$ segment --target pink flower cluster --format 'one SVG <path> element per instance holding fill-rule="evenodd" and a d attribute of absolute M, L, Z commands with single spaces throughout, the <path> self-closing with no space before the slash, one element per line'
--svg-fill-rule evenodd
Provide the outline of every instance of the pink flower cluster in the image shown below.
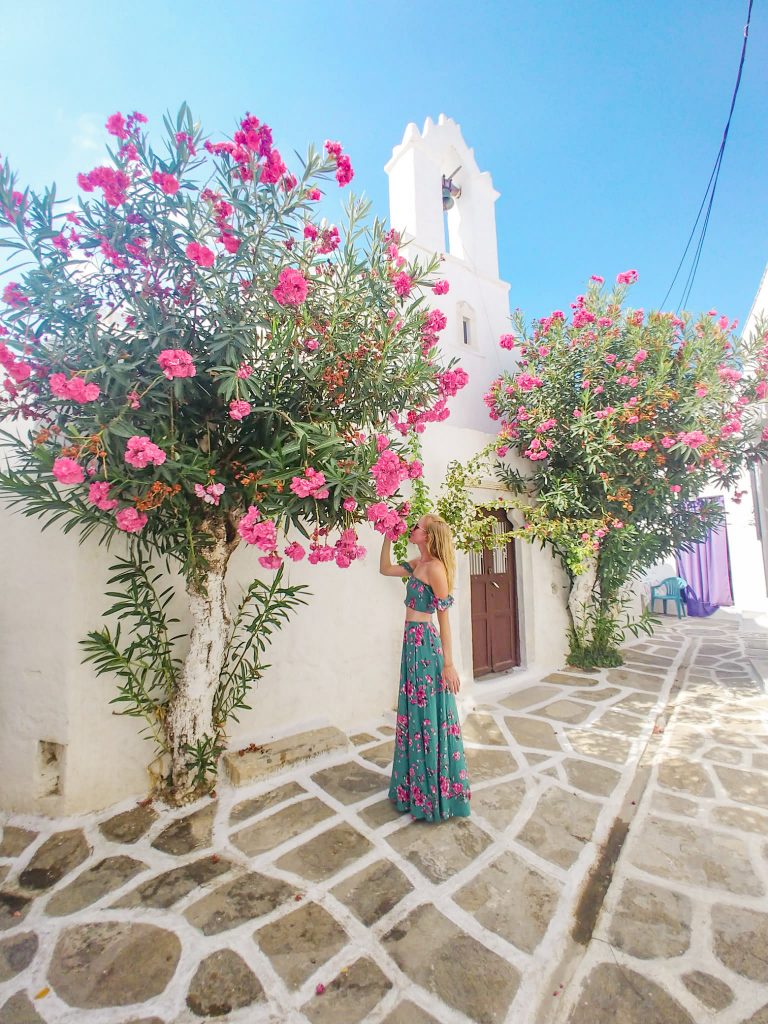
<path fill-rule="evenodd" d="M 205 268 L 213 266 L 215 259 L 215 254 L 209 247 L 197 242 L 190 242 L 187 246 L 185 251 L 187 258 L 199 266 Z"/>
<path fill-rule="evenodd" d="M 631 450 L 638 452 L 645 452 L 652 448 L 653 446 L 652 442 L 643 439 L 639 439 L 628 444 L 627 447 Z"/>
<path fill-rule="evenodd" d="M 177 178 L 173 174 L 157 171 L 152 172 L 152 179 L 153 183 L 158 184 L 164 193 L 171 196 L 175 195 L 179 190 L 180 184 Z"/>
<path fill-rule="evenodd" d="M 130 177 L 123 171 L 107 167 L 98 167 L 85 174 L 79 174 L 77 178 L 79 187 L 84 191 L 90 193 L 96 188 L 102 189 L 105 202 L 109 205 L 116 208 L 123 204 L 127 198 L 127 190 L 131 181 Z"/>
<path fill-rule="evenodd" d="M 135 468 L 142 469 L 149 465 L 159 466 L 165 462 L 167 457 L 165 452 L 152 442 L 148 436 L 137 436 L 128 439 L 125 455 L 125 462 Z"/>
<path fill-rule="evenodd" d="M 406 298 L 410 295 L 413 285 L 413 280 L 405 271 L 401 271 L 392 277 L 392 284 L 396 294 L 402 298 Z"/>
<path fill-rule="evenodd" d="M 244 400 L 232 400 L 229 405 L 229 418 L 236 421 L 241 421 L 251 413 L 251 407 L 250 403 Z"/>
<path fill-rule="evenodd" d="M 688 447 L 693 449 L 697 448 L 706 443 L 708 439 L 706 434 L 700 430 L 693 430 L 691 431 L 678 433 L 677 439 Z"/>
<path fill-rule="evenodd" d="M 92 482 L 89 487 L 88 498 L 89 503 L 103 511 L 111 511 L 118 506 L 117 500 L 109 497 L 110 485 L 108 481 Z"/>
<path fill-rule="evenodd" d="M 55 459 L 52 469 L 53 474 L 59 483 L 66 485 L 81 484 L 85 478 L 85 470 L 75 460 L 69 457 L 60 457 Z"/>
<path fill-rule="evenodd" d="M 466 386 L 469 380 L 469 375 L 460 366 L 453 370 L 447 370 L 438 375 L 438 384 L 440 394 L 445 397 L 454 397 L 458 392 Z"/>
<path fill-rule="evenodd" d="M 272 291 L 272 295 L 281 306 L 293 306 L 297 307 L 305 301 L 308 291 L 308 284 L 301 272 L 292 268 L 286 267 L 280 272 L 277 285 Z"/>
<path fill-rule="evenodd" d="M 5 287 L 2 294 L 2 300 L 13 308 L 21 308 L 29 303 L 29 298 L 20 290 L 19 285 L 15 282 L 9 282 Z"/>
<path fill-rule="evenodd" d="M 251 505 L 246 513 L 240 520 L 238 527 L 238 532 L 245 542 L 267 552 L 274 553 L 277 546 L 277 534 L 275 522 L 268 520 L 262 520 L 260 511 L 257 506 Z"/>
<path fill-rule="evenodd" d="M 0 343 L 0 365 L 6 370 L 14 384 L 22 384 L 29 379 L 32 373 L 32 367 L 27 363 L 17 358 L 5 344 Z"/>
<path fill-rule="evenodd" d="M 220 483 L 211 483 L 204 485 L 198 483 L 194 485 L 194 491 L 195 495 L 206 503 L 216 506 L 220 504 L 220 499 L 225 490 L 225 485 Z"/>
<path fill-rule="evenodd" d="M 354 176 L 354 172 L 352 168 L 350 158 L 343 153 L 341 143 L 327 140 L 325 143 L 325 148 L 328 153 L 336 162 L 336 179 L 340 187 L 347 185 Z"/>
<path fill-rule="evenodd" d="M 359 545 L 356 531 L 352 528 L 347 528 L 341 532 L 340 536 L 335 545 L 312 543 L 308 561 L 312 564 L 334 561 L 339 568 L 346 568 L 350 566 L 351 562 L 366 555 L 365 548 Z"/>
<path fill-rule="evenodd" d="M 243 181 L 252 181 L 256 173 L 261 184 L 276 184 L 281 181 L 285 187 L 289 187 L 292 176 L 287 175 L 287 170 L 278 150 L 272 146 L 272 131 L 266 124 L 261 124 L 257 118 L 249 114 L 241 122 L 232 142 L 213 143 L 207 140 L 204 148 L 213 155 L 226 155 L 236 163 L 235 175 Z"/>
<path fill-rule="evenodd" d="M 51 391 L 54 396 L 82 404 L 97 400 L 100 394 L 99 384 L 91 383 L 86 383 L 82 377 L 75 375 L 68 379 L 64 373 L 54 373 L 49 378 L 49 384 Z"/>
<path fill-rule="evenodd" d="M 326 486 L 325 488 L 326 479 L 323 473 L 317 471 L 310 467 L 306 471 L 304 477 L 293 476 L 290 488 L 290 490 L 301 498 L 311 497 L 317 500 L 327 499 L 330 494 Z"/>
<path fill-rule="evenodd" d="M 146 525 L 148 521 L 147 515 L 143 512 L 131 506 L 118 510 L 115 516 L 116 524 L 121 531 L 128 533 L 139 533 Z"/>
<path fill-rule="evenodd" d="M 195 377 L 196 373 L 195 365 L 191 354 L 184 350 L 178 349 L 164 349 L 157 358 L 157 362 L 167 379 Z"/>
<path fill-rule="evenodd" d="M 439 280 L 434 284 L 432 289 L 434 294 L 439 295 L 448 293 L 450 286 L 448 280 Z"/>
<path fill-rule="evenodd" d="M 627 285 L 634 284 L 638 279 L 638 272 L 633 269 L 618 274 L 616 280 L 617 283 Z"/>
<path fill-rule="evenodd" d="M 378 502 L 369 506 L 366 511 L 367 519 L 372 523 L 375 530 L 393 541 L 408 531 L 406 517 L 409 511 L 409 507 L 406 503 L 398 510 L 387 506 L 385 502 Z"/>
<path fill-rule="evenodd" d="M 504 334 L 499 338 L 499 343 L 500 347 L 506 350 L 511 350 L 515 347 L 516 341 L 515 336 L 511 334 Z"/>
<path fill-rule="evenodd" d="M 371 473 L 376 481 L 376 492 L 379 497 L 388 497 L 396 492 L 401 482 L 406 479 L 420 477 L 424 469 L 419 461 L 415 460 L 410 464 L 398 456 L 396 452 L 386 448 L 371 469 Z"/>

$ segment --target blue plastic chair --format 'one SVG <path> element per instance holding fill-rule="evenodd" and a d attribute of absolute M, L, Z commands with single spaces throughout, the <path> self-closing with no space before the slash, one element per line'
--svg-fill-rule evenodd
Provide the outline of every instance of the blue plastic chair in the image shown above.
<path fill-rule="evenodd" d="M 653 613 L 654 602 L 658 600 L 662 602 L 663 608 L 663 614 L 666 614 L 666 608 L 667 602 L 673 602 L 677 609 L 677 618 L 681 618 L 688 613 L 685 606 L 685 589 L 689 585 L 682 577 L 670 577 L 651 587 L 650 609 Z"/>

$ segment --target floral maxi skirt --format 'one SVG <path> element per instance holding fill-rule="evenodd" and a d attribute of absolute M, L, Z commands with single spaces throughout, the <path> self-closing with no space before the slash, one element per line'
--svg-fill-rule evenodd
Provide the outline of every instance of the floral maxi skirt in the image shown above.
<path fill-rule="evenodd" d="M 443 684 L 444 659 L 438 631 L 431 623 L 411 623 L 405 625 L 402 655 L 393 766 L 388 796 L 400 811 L 410 811 L 412 817 L 434 822 L 456 816 L 469 816 L 471 793 L 455 697 Z"/>

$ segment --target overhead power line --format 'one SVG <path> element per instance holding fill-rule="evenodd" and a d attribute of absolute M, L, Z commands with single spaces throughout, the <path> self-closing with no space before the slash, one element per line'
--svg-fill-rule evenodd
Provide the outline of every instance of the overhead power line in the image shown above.
<path fill-rule="evenodd" d="M 695 221 L 674 276 L 661 304 L 663 308 L 676 282 L 685 261 L 700 222 L 702 221 L 691 264 L 676 312 L 688 302 L 697 272 L 706 235 L 733 113 L 740 85 L 745 59 L 753 4 L 753 0 L 748 0 L 747 17 L 743 35 L 743 42 L 738 71 L 727 120 L 718 152 L 708 184 Z"/>

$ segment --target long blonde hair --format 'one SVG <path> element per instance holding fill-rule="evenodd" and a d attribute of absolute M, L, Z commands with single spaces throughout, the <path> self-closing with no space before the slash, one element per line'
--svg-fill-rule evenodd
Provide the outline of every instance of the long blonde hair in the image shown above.
<path fill-rule="evenodd" d="M 439 514 L 431 513 L 425 516 L 424 530 L 427 536 L 426 548 L 431 556 L 441 561 L 446 571 L 449 593 L 452 591 L 456 570 L 456 558 L 452 535 L 448 524 Z"/>

